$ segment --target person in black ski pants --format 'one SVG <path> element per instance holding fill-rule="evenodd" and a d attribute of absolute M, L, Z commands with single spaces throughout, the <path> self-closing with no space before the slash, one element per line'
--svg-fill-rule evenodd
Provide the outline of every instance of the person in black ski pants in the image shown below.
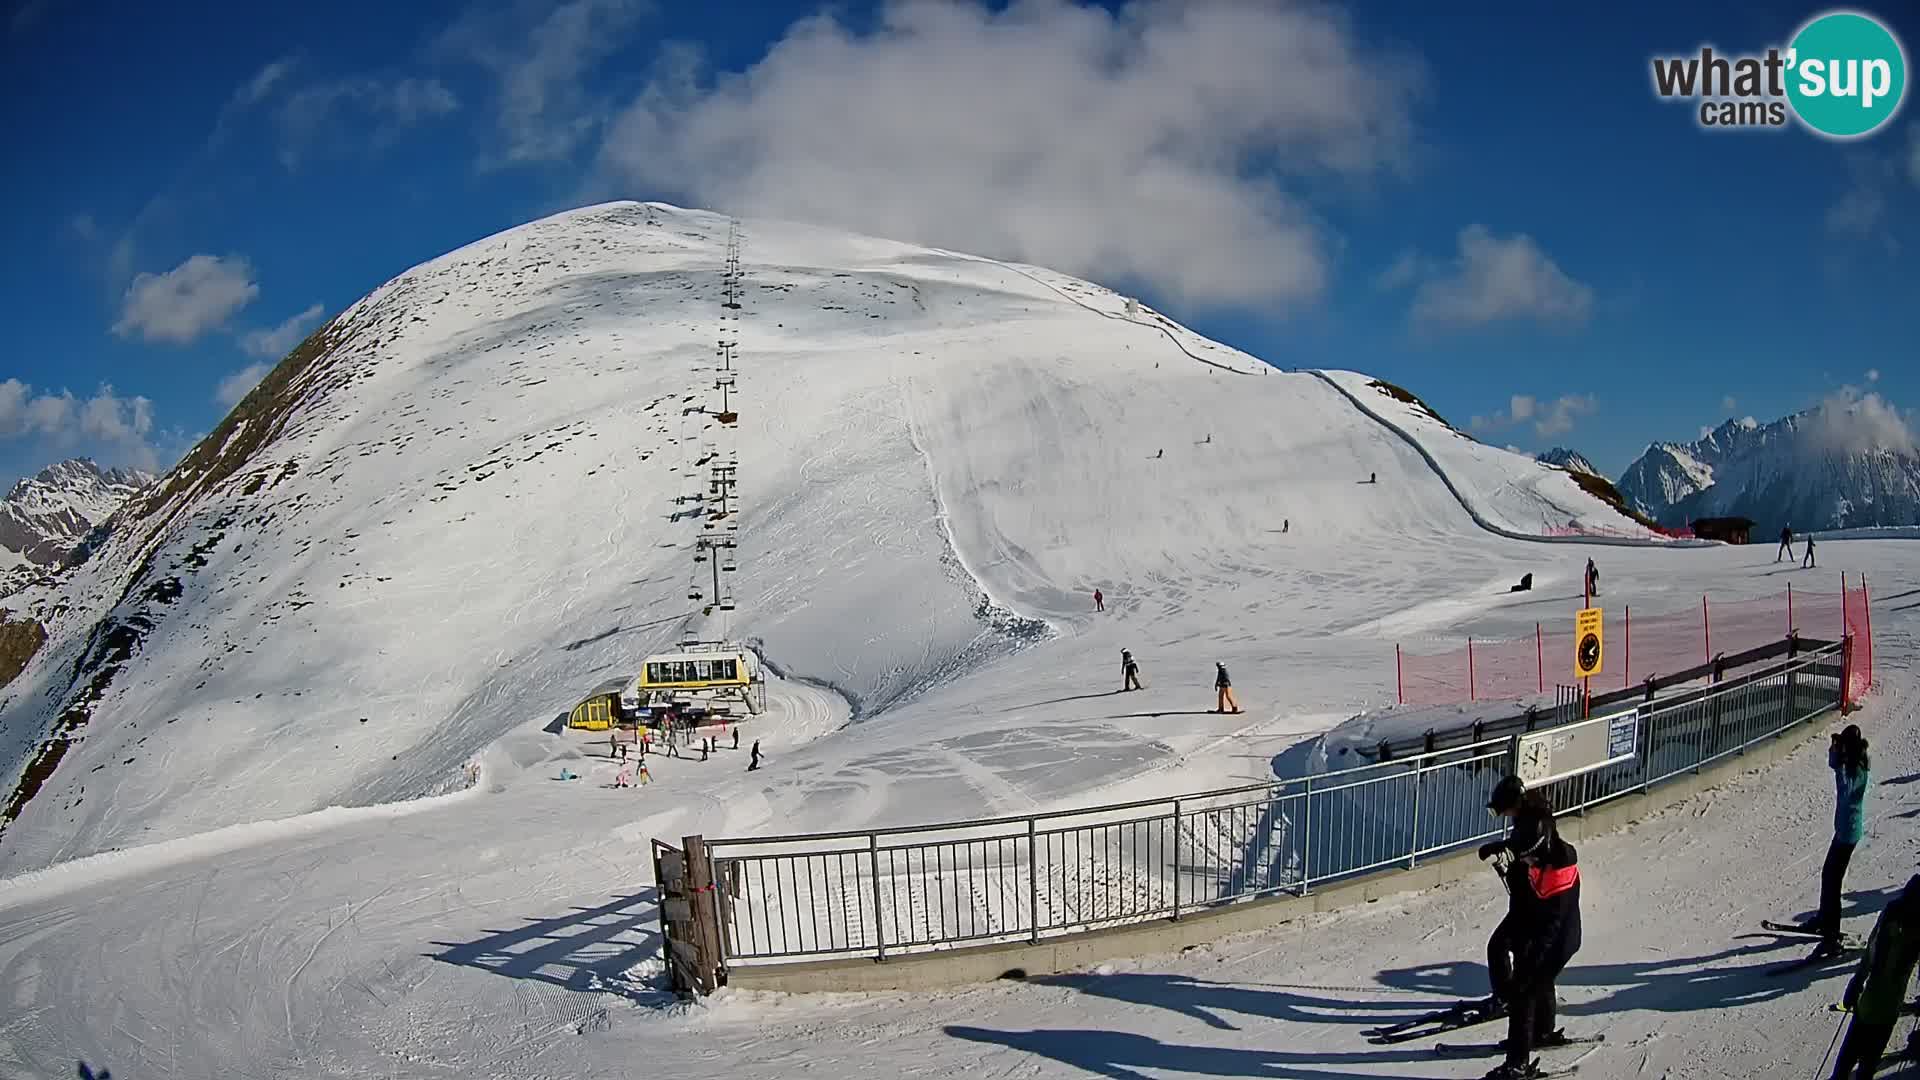
<path fill-rule="evenodd" d="M 1534 1048 L 1566 1041 L 1556 1024 L 1555 980 L 1582 944 L 1579 908 L 1580 878 L 1575 848 L 1558 836 L 1549 804 L 1540 792 L 1528 792 L 1523 798 L 1509 846 L 1516 858 L 1508 870 L 1517 918 L 1513 933 L 1514 969 L 1509 985 L 1510 1008 L 1504 1062 L 1486 1075 L 1486 1080 L 1519 1080 L 1540 1075 L 1539 1063 L 1532 1057 Z"/>
<path fill-rule="evenodd" d="M 1509 988 L 1513 967 L 1513 939 L 1519 921 L 1517 897 L 1513 893 L 1515 880 L 1503 872 L 1502 877 L 1508 892 L 1508 911 L 1489 938 L 1487 948 L 1490 994 L 1482 1007 L 1490 1017 L 1505 1016 L 1509 1010 Z M 1525 786 L 1518 776 L 1508 775 L 1496 785 L 1487 804 L 1488 811 L 1498 817 L 1516 818 L 1521 809 Z M 1502 853 L 1513 855 L 1511 836 L 1482 845 L 1477 854 L 1484 861 Z M 1522 828 L 1537 829 L 1537 822 L 1523 826 L 1516 822 L 1516 835 Z"/>
<path fill-rule="evenodd" d="M 1867 742 L 1858 726 L 1851 724 L 1831 738 L 1827 762 L 1835 775 L 1836 793 L 1834 833 L 1822 871 L 1819 909 L 1815 917 L 1802 927 L 1821 935 L 1816 955 L 1836 955 L 1840 950 L 1842 938 L 1840 913 L 1844 878 L 1853 853 L 1863 836 L 1865 801 L 1871 785 L 1870 759 Z"/>

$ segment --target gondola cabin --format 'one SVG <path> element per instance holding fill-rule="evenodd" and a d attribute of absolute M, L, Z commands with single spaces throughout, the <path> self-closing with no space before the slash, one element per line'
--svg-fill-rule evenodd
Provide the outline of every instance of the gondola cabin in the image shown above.
<path fill-rule="evenodd" d="M 620 708 L 627 714 L 649 719 L 667 711 L 689 718 L 735 718 L 763 712 L 765 687 L 752 652 L 737 645 L 693 646 L 680 651 L 647 656 L 638 674 L 620 695 Z"/>
<path fill-rule="evenodd" d="M 617 679 L 600 685 L 569 712 L 567 724 L 570 728 L 592 731 L 607 731 L 625 718 L 619 706 L 618 698 L 625 684 L 624 680 Z"/>

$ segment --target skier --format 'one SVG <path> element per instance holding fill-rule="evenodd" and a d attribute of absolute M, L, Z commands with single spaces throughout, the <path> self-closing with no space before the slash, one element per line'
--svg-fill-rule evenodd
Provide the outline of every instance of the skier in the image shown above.
<path fill-rule="evenodd" d="M 1223 663 L 1216 662 L 1216 680 L 1217 706 L 1214 713 L 1238 713 L 1242 711 L 1233 693 L 1229 675 Z"/>
<path fill-rule="evenodd" d="M 1598 596 L 1598 583 L 1599 573 L 1593 559 L 1589 558 L 1586 565 L 1585 575 L 1586 583 L 1586 592 L 1589 599 Z"/>
<path fill-rule="evenodd" d="M 1915 875 L 1877 920 L 1859 967 L 1847 986 L 1841 1003 L 1852 1015 L 1830 1080 L 1866 1080 L 1874 1075 L 1903 1006 L 1905 993 L 1920 955 L 1920 875 Z"/>
<path fill-rule="evenodd" d="M 1509 1010 L 1509 994 L 1513 965 L 1513 940 L 1519 919 L 1515 879 L 1502 871 L 1502 879 L 1508 891 L 1508 910 L 1490 937 L 1487 946 L 1490 993 L 1482 1008 L 1489 1017 L 1505 1016 Z M 1518 818 L 1526 790 L 1519 776 L 1507 775 L 1495 786 L 1487 804 L 1488 811 L 1497 817 Z M 1512 837 L 1520 834 L 1522 827 L 1517 823 L 1509 837 L 1483 844 L 1477 852 L 1483 862 L 1501 853 L 1513 855 Z M 1524 828 L 1537 833 L 1539 823 L 1530 821 Z"/>
<path fill-rule="evenodd" d="M 732 749 L 736 751 L 739 749 L 739 728 L 735 726 L 732 732 Z"/>
<path fill-rule="evenodd" d="M 1486 1080 L 1522 1080 L 1542 1074 L 1532 1049 L 1567 1042 L 1564 1032 L 1556 1027 L 1555 980 L 1581 946 L 1580 877 L 1575 848 L 1558 836 L 1549 803 L 1541 792 L 1523 794 L 1508 847 L 1515 857 L 1509 872 L 1516 919 L 1512 936 L 1514 967 L 1507 989 L 1510 1006 L 1505 1062 L 1487 1074 Z"/>
<path fill-rule="evenodd" d="M 1814 550 L 1815 546 L 1813 535 L 1809 534 L 1804 541 L 1804 559 L 1802 564 L 1802 568 L 1813 568 L 1815 564 Z"/>
<path fill-rule="evenodd" d="M 1163 458 L 1164 454 L 1164 449 L 1159 449 L 1156 454 L 1156 460 Z"/>
<path fill-rule="evenodd" d="M 1123 692 L 1143 689 L 1138 672 L 1138 665 L 1129 650 L 1123 649 L 1122 654 L 1123 686 Z"/>
<path fill-rule="evenodd" d="M 1377 473 L 1370 473 L 1368 484 L 1377 484 Z"/>
<path fill-rule="evenodd" d="M 1790 526 L 1783 526 L 1780 536 L 1780 546 L 1776 554 L 1776 563 L 1780 562 L 1783 556 L 1790 561 L 1793 553 L 1791 548 L 1792 532 Z"/>
<path fill-rule="evenodd" d="M 1282 533 L 1285 534 L 1289 532 L 1290 528 L 1290 520 L 1283 518 L 1283 524 Z"/>
<path fill-rule="evenodd" d="M 755 771 L 760 767 L 761 753 L 759 741 L 755 740 L 751 747 L 750 753 L 751 757 L 749 771 Z"/>
<path fill-rule="evenodd" d="M 615 778 L 614 788 L 624 788 L 632 786 L 632 772 L 629 766 L 623 764 L 618 771 Z"/>
<path fill-rule="evenodd" d="M 1841 891 L 1851 856 L 1863 836 L 1865 800 L 1871 783 L 1868 743 L 1858 726 L 1851 724 L 1831 738 L 1828 757 L 1829 766 L 1834 772 L 1836 791 L 1834 834 L 1822 871 L 1819 911 L 1814 919 L 1802 926 L 1809 931 L 1819 933 L 1822 939 L 1813 954 L 1816 959 L 1836 955 L 1841 951 Z"/>
<path fill-rule="evenodd" d="M 609 755 L 610 759 L 618 759 L 619 751 L 617 732 L 610 732 L 609 737 Z"/>
<path fill-rule="evenodd" d="M 1096 612 L 1104 612 L 1104 599 L 1103 592 L 1097 587 L 1093 594 L 1094 607 Z"/>

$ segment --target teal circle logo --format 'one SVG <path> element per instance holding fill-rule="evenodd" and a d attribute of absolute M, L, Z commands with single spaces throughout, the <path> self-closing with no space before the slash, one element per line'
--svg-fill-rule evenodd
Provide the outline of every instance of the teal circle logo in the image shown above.
<path fill-rule="evenodd" d="M 1907 64 L 1903 49 L 1891 31 L 1874 18 L 1854 12 L 1839 11 L 1818 16 L 1804 26 L 1789 44 L 1787 97 L 1800 120 L 1816 132 L 1834 138 L 1852 138 L 1869 134 L 1888 122 L 1898 112 L 1906 85 Z"/>

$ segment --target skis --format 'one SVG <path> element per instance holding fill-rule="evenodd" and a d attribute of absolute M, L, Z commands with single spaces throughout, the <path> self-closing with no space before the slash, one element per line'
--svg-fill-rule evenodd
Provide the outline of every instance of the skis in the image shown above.
<path fill-rule="evenodd" d="M 1492 1011 L 1485 1000 L 1462 1001 L 1455 1005 L 1403 1023 L 1370 1029 L 1364 1033 L 1372 1044 L 1390 1044 L 1417 1040 L 1501 1019 L 1506 1014 Z"/>
<path fill-rule="evenodd" d="M 1502 1042 L 1461 1043 L 1436 1043 L 1433 1049 L 1437 1054 L 1448 1055 L 1474 1054 L 1479 1055 L 1504 1053 L 1507 1047 Z M 1589 1036 L 1568 1036 L 1563 1041 L 1535 1047 L 1540 1051 L 1597 1044 L 1606 1041 L 1603 1033 Z"/>
<path fill-rule="evenodd" d="M 1818 941 L 1822 935 L 1817 931 L 1812 931 L 1798 925 L 1766 920 L 1762 920 L 1760 924 L 1762 928 L 1770 932 L 1784 936 L 1805 938 Z M 1864 941 L 1852 935 L 1841 935 L 1842 947 L 1850 952 L 1864 947 Z"/>

